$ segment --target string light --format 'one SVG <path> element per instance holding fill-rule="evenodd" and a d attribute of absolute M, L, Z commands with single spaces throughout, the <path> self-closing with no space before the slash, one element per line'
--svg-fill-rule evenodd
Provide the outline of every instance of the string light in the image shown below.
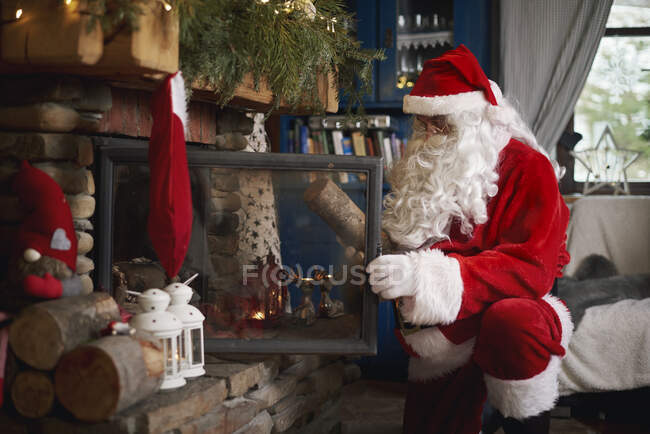
<path fill-rule="evenodd" d="M 70 5 L 72 1 L 73 0 L 65 0 L 65 4 L 68 5 Z"/>
<path fill-rule="evenodd" d="M 164 1 L 162 1 L 164 9 L 168 12 L 171 11 L 172 7 L 168 2 Z"/>
<path fill-rule="evenodd" d="M 19 9 L 17 9 L 16 12 L 15 17 L 16 15 L 16 19 L 20 19 L 23 13 L 23 9 L 21 8 Z"/>

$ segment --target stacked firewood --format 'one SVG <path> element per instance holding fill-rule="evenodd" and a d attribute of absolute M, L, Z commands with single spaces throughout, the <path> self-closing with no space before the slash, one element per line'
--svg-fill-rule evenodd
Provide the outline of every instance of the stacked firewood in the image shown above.
<path fill-rule="evenodd" d="M 6 386 L 16 411 L 25 417 L 36 418 L 48 415 L 59 404 L 80 420 L 99 422 L 149 396 L 158 390 L 163 378 L 164 362 L 162 353 L 158 347 L 149 341 L 129 336 L 101 336 L 111 323 L 121 321 L 119 308 L 114 299 L 105 293 L 96 292 L 88 295 L 64 298 L 35 304 L 23 310 L 10 325 L 9 342 L 11 349 L 7 365 Z"/>

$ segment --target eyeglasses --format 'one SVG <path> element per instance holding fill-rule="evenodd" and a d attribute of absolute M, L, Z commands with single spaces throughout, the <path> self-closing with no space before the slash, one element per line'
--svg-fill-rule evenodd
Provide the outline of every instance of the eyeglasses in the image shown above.
<path fill-rule="evenodd" d="M 417 115 L 417 119 L 421 122 L 426 126 L 426 131 L 431 134 L 448 134 L 450 130 L 450 126 L 448 122 L 447 116 L 443 115 L 429 116 Z"/>

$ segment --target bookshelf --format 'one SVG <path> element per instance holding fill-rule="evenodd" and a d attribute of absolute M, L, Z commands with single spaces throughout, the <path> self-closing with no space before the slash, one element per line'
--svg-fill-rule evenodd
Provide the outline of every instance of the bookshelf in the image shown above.
<path fill-rule="evenodd" d="M 285 120 L 279 152 L 288 153 L 350 155 L 359 157 L 372 156 L 384 158 L 385 167 L 398 160 L 405 151 L 407 144 L 407 135 L 405 129 L 400 124 L 402 120 L 385 114 L 366 115 L 362 120 L 353 120 L 345 116 L 325 116 L 293 117 Z"/>

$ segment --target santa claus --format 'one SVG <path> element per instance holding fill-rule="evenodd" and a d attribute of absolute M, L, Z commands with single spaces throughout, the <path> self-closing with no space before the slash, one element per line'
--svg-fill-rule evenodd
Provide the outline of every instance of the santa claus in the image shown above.
<path fill-rule="evenodd" d="M 404 96 L 404 112 L 414 114 L 413 132 L 406 155 L 389 173 L 392 190 L 386 198 L 383 228 L 402 253 L 380 256 L 367 266 L 373 291 L 385 299 L 399 299 L 401 314 L 406 321 L 421 326 L 417 332 L 403 336 L 404 345 L 412 356 L 409 363 L 409 383 L 404 421 L 404 433 L 479 433 L 482 411 L 486 400 L 503 415 L 506 433 L 548 432 L 548 413 L 558 398 L 557 374 L 573 329 L 570 315 L 564 304 L 548 293 L 569 258 L 564 245 L 569 213 L 558 190 L 559 166 L 549 158 L 495 83 L 488 80 L 472 53 L 463 45 L 427 62 L 410 95 Z"/>

